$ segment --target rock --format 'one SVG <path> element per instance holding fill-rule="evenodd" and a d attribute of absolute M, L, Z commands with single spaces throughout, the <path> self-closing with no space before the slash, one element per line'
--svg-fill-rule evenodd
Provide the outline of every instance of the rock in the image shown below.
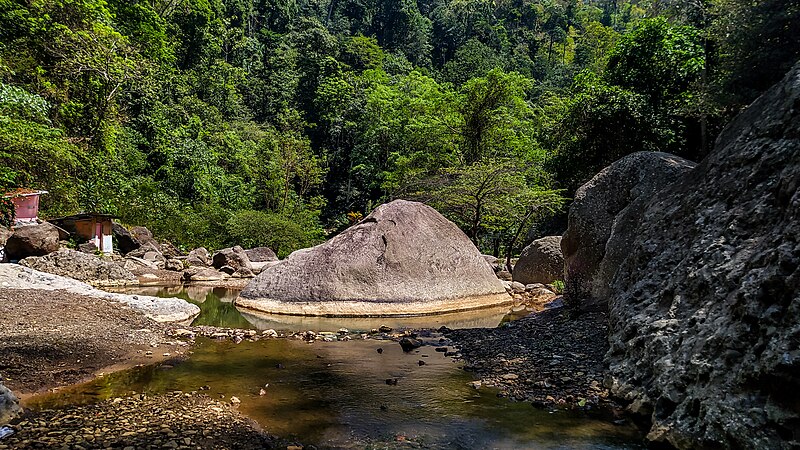
<path fill-rule="evenodd" d="M 43 272 L 16 264 L 0 264 L 0 285 L 5 289 L 12 289 L 27 290 L 31 289 L 44 290 L 64 290 L 72 293 L 99 298 L 125 305 L 158 322 L 190 323 L 200 312 L 199 307 L 179 298 L 163 298 L 140 295 L 132 295 L 104 292 L 85 283 L 70 278 Z M 72 251 L 72 252 L 86 257 L 90 256 L 81 253 Z"/>
<path fill-rule="evenodd" d="M 246 268 L 252 272 L 252 265 L 245 251 L 239 246 L 235 246 L 235 247 L 223 249 L 215 252 L 212 258 L 212 263 L 215 268 L 222 271 L 224 266 L 228 266 L 233 269 L 234 272 L 242 268 Z"/>
<path fill-rule="evenodd" d="M 182 256 L 181 251 L 173 244 L 169 242 L 166 242 L 159 244 L 159 252 L 167 258 L 176 258 Z"/>
<path fill-rule="evenodd" d="M 47 222 L 38 224 L 22 226 L 15 228 L 13 233 L 6 242 L 5 247 L 5 251 L 9 260 L 19 260 L 31 256 L 43 256 L 58 250 L 60 246 L 58 228 L 54 225 Z"/>
<path fill-rule="evenodd" d="M 0 381 L 0 425 L 3 425 L 7 423 L 18 416 L 23 411 L 19 405 L 19 401 L 15 395 L 6 387 Z"/>
<path fill-rule="evenodd" d="M 158 268 L 154 261 L 149 261 L 143 259 L 131 256 L 126 256 L 123 264 L 123 268 L 128 271 L 135 272 L 142 268 L 154 270 L 158 270 Z"/>
<path fill-rule="evenodd" d="M 527 290 L 526 289 L 525 285 L 519 282 L 515 281 L 509 285 L 513 293 L 523 293 Z"/>
<path fill-rule="evenodd" d="M 477 249 L 462 231 L 429 206 L 415 202 L 398 200 L 380 206 L 363 220 L 325 243 L 309 249 L 297 250 L 279 264 L 264 271 L 251 281 L 236 300 L 237 305 L 265 312 L 312 315 L 399 315 L 437 313 L 511 303 L 510 298 Z"/>
<path fill-rule="evenodd" d="M 551 283 L 556 280 L 563 280 L 564 276 L 564 259 L 561 250 L 561 236 L 548 236 L 543 238 L 535 240 L 523 249 L 512 273 L 513 277 L 513 281 L 517 281 L 523 284 L 542 283 L 546 284 Z"/>
<path fill-rule="evenodd" d="M 258 274 L 267 269 L 281 263 L 281 261 L 277 260 L 276 261 L 258 262 L 251 262 L 252 270 L 253 274 Z"/>
<path fill-rule="evenodd" d="M 409 352 L 413 350 L 422 346 L 422 342 L 416 339 L 409 338 L 405 337 L 400 340 L 399 343 L 402 348 L 404 352 Z"/>
<path fill-rule="evenodd" d="M 134 274 L 115 263 L 104 258 L 68 249 L 63 249 L 40 257 L 29 257 L 19 261 L 20 265 L 40 271 L 71 278 L 97 286 L 110 286 L 133 285 L 137 284 L 137 280 Z"/>
<path fill-rule="evenodd" d="M 7 242 L 8 238 L 12 236 L 14 232 L 10 229 L 2 226 L 0 226 L 0 247 L 5 246 L 6 242 Z"/>
<path fill-rule="evenodd" d="M 184 281 L 190 282 L 205 281 L 218 281 L 226 279 L 227 275 L 212 268 L 197 267 L 193 266 L 184 271 L 183 277 Z"/>
<path fill-rule="evenodd" d="M 78 245 L 78 251 L 89 254 L 95 254 L 99 250 L 96 245 L 92 242 L 87 242 Z"/>
<path fill-rule="evenodd" d="M 245 250 L 246 255 L 251 262 L 264 262 L 279 261 L 276 255 L 269 247 L 255 247 L 257 248 L 249 249 Z"/>
<path fill-rule="evenodd" d="M 116 242 L 116 248 L 123 255 L 139 248 L 141 243 L 122 225 L 113 221 L 112 226 L 112 234 Z"/>
<path fill-rule="evenodd" d="M 500 280 L 507 281 L 511 282 L 513 279 L 512 273 L 504 269 L 500 270 L 500 271 L 496 272 L 497 276 Z"/>
<path fill-rule="evenodd" d="M 606 358 L 611 372 L 605 383 L 614 395 L 626 399 L 633 408 L 650 415 L 653 425 L 647 438 L 666 442 L 678 448 L 720 448 L 783 449 L 797 447 L 800 387 L 800 237 L 800 63 L 781 82 L 766 92 L 724 129 L 709 156 L 688 175 L 649 200 L 639 209 L 637 225 L 610 288 L 610 350 Z"/>
<path fill-rule="evenodd" d="M 182 271 L 184 267 L 183 268 L 183 263 L 181 260 L 175 259 L 167 259 L 165 263 L 164 267 L 166 270 L 175 271 Z"/>
<path fill-rule="evenodd" d="M 561 246 L 565 262 L 564 291 L 565 302 L 570 306 L 584 310 L 605 309 L 607 305 L 608 288 L 615 269 L 621 261 L 618 257 L 626 254 L 629 241 L 633 239 L 629 229 L 614 229 L 617 218 L 624 214 L 634 217 L 641 213 L 643 203 L 647 202 L 659 190 L 681 178 L 694 167 L 694 163 L 669 154 L 656 152 L 637 152 L 616 161 L 578 189 L 568 214 L 568 227 L 562 239 Z M 620 234 L 615 237 L 611 236 L 615 231 Z M 611 240 L 617 248 L 608 245 Z"/>
<path fill-rule="evenodd" d="M 245 267 L 242 267 L 234 272 L 231 276 L 233 278 L 253 278 L 255 275 L 253 271 Z"/>
<path fill-rule="evenodd" d="M 211 258 L 207 249 L 202 247 L 191 250 L 185 260 L 192 266 L 198 266 L 207 267 L 211 266 Z"/>
<path fill-rule="evenodd" d="M 149 243 L 155 244 L 157 249 L 158 244 L 155 240 L 151 231 L 145 227 L 141 226 L 137 226 L 130 228 L 130 234 L 138 241 L 141 246 L 142 245 Z"/>
<path fill-rule="evenodd" d="M 161 254 L 161 250 L 159 245 L 154 241 L 149 241 L 141 244 L 138 248 L 127 253 L 125 257 L 133 257 L 144 258 L 148 253 L 152 253 Z"/>

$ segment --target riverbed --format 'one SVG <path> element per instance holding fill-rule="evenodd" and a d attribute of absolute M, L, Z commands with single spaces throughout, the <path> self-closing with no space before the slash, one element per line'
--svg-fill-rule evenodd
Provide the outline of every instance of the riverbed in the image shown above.
<path fill-rule="evenodd" d="M 531 404 L 500 398 L 496 389 L 476 386 L 472 375 L 462 369 L 462 364 L 438 350 L 446 342 L 438 333 L 427 333 L 423 339 L 425 345 L 406 354 L 394 340 L 380 337 L 329 342 L 292 339 L 268 339 L 236 343 L 227 339 L 198 338 L 187 359 L 139 367 L 106 375 L 90 382 L 27 398 L 24 406 L 33 410 L 92 403 L 121 396 L 156 395 L 178 391 L 204 393 L 227 403 L 235 396 L 237 408 L 271 434 L 324 448 L 354 448 L 398 446 L 436 448 L 636 448 L 642 438 L 632 425 L 615 425 L 607 418 L 591 412 L 533 408 Z M 239 312 L 230 302 L 238 292 L 219 288 L 185 289 L 162 287 L 139 292 L 146 295 L 180 296 L 200 305 L 201 313 L 194 324 L 253 329 L 275 329 L 287 333 L 300 330 L 369 330 L 380 327 L 422 327 L 495 326 L 514 317 L 508 310 L 438 317 L 365 321 L 346 319 L 324 322 L 288 321 L 284 318 L 257 317 Z"/>

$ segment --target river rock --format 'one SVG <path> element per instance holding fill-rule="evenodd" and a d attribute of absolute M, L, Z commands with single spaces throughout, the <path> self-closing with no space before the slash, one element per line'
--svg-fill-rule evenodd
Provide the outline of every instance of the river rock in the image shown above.
<path fill-rule="evenodd" d="M 712 152 L 687 176 L 650 199 L 641 209 L 640 220 L 612 283 L 609 314 L 611 348 L 606 358 L 611 370 L 606 384 L 614 394 L 631 402 L 631 408 L 651 416 L 650 440 L 665 441 L 680 449 L 703 448 L 789 449 L 800 444 L 800 255 L 800 63 L 781 82 L 769 90 L 729 124 L 718 138 Z"/>
<path fill-rule="evenodd" d="M 330 240 L 315 247 L 296 251 L 278 265 L 265 270 L 249 283 L 236 301 L 236 305 L 272 313 L 315 315 L 397 315 L 434 313 L 477 308 L 508 303 L 512 300 L 475 246 L 459 228 L 430 207 L 421 203 L 397 200 L 380 206 L 363 220 Z"/>
<path fill-rule="evenodd" d="M 277 261 L 278 259 L 276 255 L 270 248 L 266 247 L 258 247 L 254 248 L 245 250 L 246 255 L 251 262 L 266 262 Z"/>
<path fill-rule="evenodd" d="M 130 233 L 139 243 L 141 245 L 148 243 L 153 243 L 158 249 L 158 244 L 155 240 L 151 231 L 147 228 L 143 226 L 135 226 L 129 229 Z"/>
<path fill-rule="evenodd" d="M 535 240 L 523 249 L 517 262 L 512 272 L 513 280 L 525 284 L 539 283 L 548 284 L 556 280 L 563 280 L 564 274 L 564 259 L 561 250 L 561 236 L 549 236 Z"/>
<path fill-rule="evenodd" d="M 633 220 L 641 213 L 643 204 L 657 192 L 682 177 L 694 167 L 694 163 L 670 154 L 657 152 L 636 152 L 611 164 L 578 189 L 568 215 L 568 227 L 561 241 L 561 247 L 565 261 L 564 292 L 565 301 L 569 306 L 585 310 L 607 309 L 608 290 L 614 271 L 627 251 L 628 242 L 633 239 L 629 227 L 615 229 L 615 224 L 619 215 L 626 214 Z M 609 240 L 618 247 L 608 248 Z M 612 236 L 615 231 L 621 233 L 614 240 Z M 601 264 L 607 269 L 600 272 Z M 604 261 L 609 255 L 614 256 Z"/>
<path fill-rule="evenodd" d="M 13 233 L 6 242 L 5 249 L 7 256 L 10 260 L 17 260 L 31 256 L 42 256 L 58 250 L 60 246 L 58 229 L 55 225 L 45 222 L 40 224 L 26 225 L 15 228 Z"/>
<path fill-rule="evenodd" d="M 173 259 L 167 259 L 164 266 L 165 270 L 176 271 L 181 271 L 184 269 L 183 262 L 180 260 L 172 258 Z"/>
<path fill-rule="evenodd" d="M 229 266 L 235 271 L 245 268 L 252 272 L 252 265 L 247 255 L 241 246 L 235 246 L 230 248 L 226 248 L 215 252 L 212 258 L 212 264 L 216 269 L 221 270 L 225 266 Z"/>
<path fill-rule="evenodd" d="M 22 411 L 17 398 L 11 391 L 0 382 L 0 425 L 4 425 L 19 415 Z"/>
<path fill-rule="evenodd" d="M 139 248 L 141 244 L 123 225 L 113 222 L 112 225 L 112 234 L 116 242 L 116 248 L 123 255 Z"/>
<path fill-rule="evenodd" d="M 109 286 L 132 285 L 137 284 L 136 277 L 130 272 L 114 262 L 94 255 L 67 249 L 63 249 L 41 257 L 28 257 L 19 261 L 20 265 L 40 271 L 71 278 L 89 283 L 96 286 Z"/>
<path fill-rule="evenodd" d="M 211 266 L 211 257 L 207 249 L 203 247 L 199 247 L 190 251 L 186 259 L 187 262 L 192 266 L 198 266 L 207 267 Z"/>
<path fill-rule="evenodd" d="M 211 281 L 218 281 L 226 279 L 227 275 L 213 268 L 191 266 L 184 271 L 183 276 L 183 280 L 188 282 Z"/>

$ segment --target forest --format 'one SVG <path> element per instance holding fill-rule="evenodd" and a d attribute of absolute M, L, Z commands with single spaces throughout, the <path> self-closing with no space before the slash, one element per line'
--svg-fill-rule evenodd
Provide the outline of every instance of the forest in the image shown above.
<path fill-rule="evenodd" d="M 800 58 L 800 0 L 494 0 L 0 0 L 0 191 L 20 187 L 44 189 L 42 217 L 55 217 L 80 211 L 111 213 L 127 224 L 143 225 L 181 247 L 269 246 L 282 256 L 316 243 L 359 220 L 382 202 L 400 197 L 425 201 L 461 227 L 483 251 L 496 254 L 516 252 L 531 229 L 544 228 L 561 217 L 575 189 L 610 162 L 635 151 L 666 151 L 698 162 L 710 149 L 723 124 L 777 80 Z M 7 201 L 0 206 L 4 221 L 10 220 Z"/>

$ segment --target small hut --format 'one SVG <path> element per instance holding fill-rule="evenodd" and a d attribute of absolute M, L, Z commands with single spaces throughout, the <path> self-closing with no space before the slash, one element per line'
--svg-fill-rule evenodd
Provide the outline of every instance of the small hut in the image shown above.
<path fill-rule="evenodd" d="M 27 189 L 23 188 L 19 188 L 3 194 L 3 198 L 7 198 L 11 200 L 14 205 L 15 211 L 15 225 L 35 224 L 38 220 L 39 200 L 40 195 L 49 193 L 48 191 Z"/>
<path fill-rule="evenodd" d="M 48 221 L 52 223 L 74 235 L 94 244 L 99 250 L 106 254 L 113 253 L 112 226 L 113 219 L 118 217 L 109 214 L 91 213 L 82 213 L 50 220 Z"/>

